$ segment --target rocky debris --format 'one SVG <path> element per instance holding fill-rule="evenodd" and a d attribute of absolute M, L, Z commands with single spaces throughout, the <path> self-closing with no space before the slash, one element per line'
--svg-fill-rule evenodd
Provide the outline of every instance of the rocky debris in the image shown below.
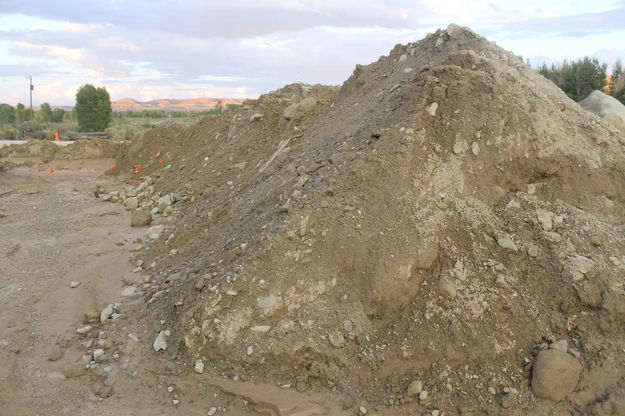
<path fill-rule="evenodd" d="M 582 369 L 580 363 L 572 356 L 558 349 L 547 349 L 539 352 L 534 361 L 532 374 L 531 385 L 536 396 L 558 402 L 575 389 Z"/>
<path fill-rule="evenodd" d="M 142 227 L 147 226 L 151 223 L 152 219 L 152 215 L 149 211 L 142 209 L 135 209 L 131 215 L 131 227 Z"/>
<path fill-rule="evenodd" d="M 161 350 L 166 350 L 168 346 L 167 341 L 167 339 L 171 334 L 170 330 L 161 330 L 158 334 L 153 343 L 153 349 L 157 352 Z"/>
<path fill-rule="evenodd" d="M 582 108 L 595 114 L 609 122 L 625 134 L 625 106 L 615 98 L 600 91 L 595 90 L 587 97 L 578 103 Z"/>
<path fill-rule="evenodd" d="M 82 283 L 77 281 L 73 281 L 71 282 L 70 283 L 70 287 L 72 288 L 76 288 Z"/>

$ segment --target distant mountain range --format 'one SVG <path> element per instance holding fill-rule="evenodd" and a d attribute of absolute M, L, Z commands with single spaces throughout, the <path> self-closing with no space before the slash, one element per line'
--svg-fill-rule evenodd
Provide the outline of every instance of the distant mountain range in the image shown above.
<path fill-rule="evenodd" d="M 158 99 L 145 102 L 141 102 L 131 98 L 124 98 L 111 103 L 113 111 L 125 111 L 130 110 L 134 111 L 149 110 L 193 111 L 209 110 L 214 108 L 216 104 L 221 101 L 222 105 L 231 104 L 240 104 L 244 101 L 243 99 L 223 98 L 204 98 L 182 99 Z"/>

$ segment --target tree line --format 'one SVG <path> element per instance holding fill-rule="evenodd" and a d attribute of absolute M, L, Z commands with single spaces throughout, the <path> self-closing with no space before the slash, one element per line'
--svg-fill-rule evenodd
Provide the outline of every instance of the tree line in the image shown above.
<path fill-rule="evenodd" d="M 565 61 L 558 65 L 554 64 L 550 66 L 544 64 L 537 69 L 539 73 L 552 81 L 572 99 L 578 102 L 582 100 L 595 90 L 600 90 L 614 97 L 625 105 L 625 70 L 620 59 L 613 65 L 610 78 L 607 75 L 607 64 L 601 63 L 595 58 L 585 57 L 576 61 Z"/>
<path fill-rule="evenodd" d="M 61 122 L 67 113 L 61 108 L 52 109 L 48 103 L 43 103 L 38 111 L 34 111 L 32 115 L 31 114 L 30 108 L 27 108 L 19 102 L 15 108 L 8 104 L 0 104 L 0 125 L 13 124 L 18 124 L 23 122 L 32 120 L 42 122 Z"/>

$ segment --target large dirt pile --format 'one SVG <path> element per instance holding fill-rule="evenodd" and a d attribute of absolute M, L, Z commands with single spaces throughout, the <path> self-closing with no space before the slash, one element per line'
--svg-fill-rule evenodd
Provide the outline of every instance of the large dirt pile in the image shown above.
<path fill-rule="evenodd" d="M 625 190 L 625 138 L 601 120 L 589 114 L 520 60 L 469 30 L 452 25 L 415 43 L 399 46 L 369 66 L 358 66 L 341 88 L 293 84 L 189 128 L 171 127 L 155 129 L 133 143 L 120 164 L 127 171 L 138 165 L 143 183 L 134 193 L 140 205 L 168 215 L 165 229 L 136 256 L 152 279 L 145 289 L 144 321 L 154 337 L 167 341 L 166 354 L 186 364 L 190 372 L 199 360 L 210 373 L 290 385 L 299 390 L 328 388 L 344 394 L 347 407 L 352 402 L 392 414 L 440 410 L 445 414 L 486 410 L 495 415 L 510 407 L 520 414 L 565 414 L 583 412 L 606 414 L 622 405 L 623 386 L 625 297 L 623 289 Z"/>

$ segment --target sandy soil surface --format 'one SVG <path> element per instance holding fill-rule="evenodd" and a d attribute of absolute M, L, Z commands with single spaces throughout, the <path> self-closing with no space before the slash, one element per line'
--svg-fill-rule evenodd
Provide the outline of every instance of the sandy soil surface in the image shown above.
<path fill-rule="evenodd" d="M 6 146 L 18 144 L 23 144 L 28 142 L 25 140 L 0 140 L 0 148 Z M 62 146 L 66 146 L 74 142 L 71 141 L 57 141 L 52 143 Z"/>
<path fill-rule="evenodd" d="M 56 162 L 55 172 L 22 168 L 0 173 L 0 305 L 0 415 L 141 415 L 181 414 L 188 415 L 224 414 L 341 414 L 325 396 L 303 395 L 273 386 L 256 386 L 240 383 L 224 384 L 218 379 L 199 374 L 182 379 L 175 363 L 141 358 L 152 343 L 130 319 L 121 328 L 130 335 L 133 331 L 139 342 L 129 341 L 120 349 L 118 360 L 114 359 L 102 368 L 107 377 L 87 375 L 71 378 L 63 376 L 63 369 L 86 353 L 77 345 L 82 341 L 75 329 L 83 327 L 82 318 L 86 311 L 100 310 L 119 299 L 123 288 L 144 279 L 143 273 L 134 273 L 129 256 L 145 236 L 146 228 L 130 228 L 130 214 L 122 205 L 103 203 L 93 196 L 95 187 L 110 189 L 123 186 L 122 182 L 102 179 L 100 175 L 111 163 L 110 159 Z M 102 393 L 103 386 L 112 388 L 110 392 Z M 73 282 L 79 282 L 78 287 L 71 287 Z"/>

